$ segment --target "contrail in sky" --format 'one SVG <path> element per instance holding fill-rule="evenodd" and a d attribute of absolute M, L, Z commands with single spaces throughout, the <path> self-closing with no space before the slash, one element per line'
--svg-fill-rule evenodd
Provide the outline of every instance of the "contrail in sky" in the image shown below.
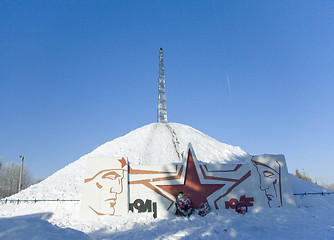
<path fill-rule="evenodd" d="M 230 84 L 229 76 L 227 74 L 227 82 L 230 96 L 231 100 L 232 98 L 232 94 Z"/>

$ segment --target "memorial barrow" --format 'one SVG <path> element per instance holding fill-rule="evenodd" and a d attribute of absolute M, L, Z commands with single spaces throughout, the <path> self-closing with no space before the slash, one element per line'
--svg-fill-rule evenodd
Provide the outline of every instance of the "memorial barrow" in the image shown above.
<path fill-rule="evenodd" d="M 185 193 L 191 199 L 192 209 L 199 209 L 204 205 L 210 207 L 211 211 L 222 209 L 230 209 L 235 210 L 239 206 L 243 206 L 247 209 L 268 208 L 292 208 L 296 206 L 292 191 L 285 159 L 283 155 L 272 155 L 268 154 L 253 156 L 245 153 L 238 156 L 232 154 L 222 157 L 212 156 L 210 143 L 198 142 L 191 137 L 201 133 L 187 126 L 167 122 L 166 93 L 163 54 L 163 49 L 159 50 L 159 86 L 157 123 L 149 125 L 150 129 L 147 137 L 144 158 L 139 164 L 132 164 L 133 160 L 127 156 L 100 156 L 86 157 L 86 169 L 80 207 L 80 217 L 86 219 L 106 215 L 116 216 L 125 215 L 130 211 L 139 213 L 152 212 L 154 218 L 167 211 L 176 212 L 176 199 L 179 192 Z M 168 136 L 163 144 L 154 140 Z M 201 152 L 201 159 L 197 158 L 196 151 Z M 204 141 L 216 141 L 207 137 Z M 237 148 L 226 144 L 227 148 Z M 187 130 L 189 137 L 184 135 Z M 177 160 L 168 160 L 169 157 Z"/>

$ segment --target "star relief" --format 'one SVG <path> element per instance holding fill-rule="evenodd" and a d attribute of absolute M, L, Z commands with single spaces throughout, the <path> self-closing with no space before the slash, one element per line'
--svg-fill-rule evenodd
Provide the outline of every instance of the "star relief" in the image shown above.
<path fill-rule="evenodd" d="M 161 189 L 166 192 L 174 196 L 175 196 L 180 192 L 182 192 L 189 196 L 192 202 L 193 207 L 197 208 L 200 204 L 206 202 L 208 197 L 221 188 L 226 184 L 219 184 L 201 183 L 199 175 L 200 173 L 202 177 L 202 180 L 204 176 L 202 172 L 198 169 L 196 167 L 195 161 L 197 161 L 196 157 L 192 152 L 191 146 L 188 150 L 188 155 L 186 163 L 182 166 L 186 167 L 185 171 L 184 180 L 184 184 L 162 185 L 156 185 Z"/>

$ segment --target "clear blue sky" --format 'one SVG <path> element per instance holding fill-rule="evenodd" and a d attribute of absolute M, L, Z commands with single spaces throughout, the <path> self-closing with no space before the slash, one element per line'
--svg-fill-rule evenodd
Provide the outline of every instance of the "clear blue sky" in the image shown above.
<path fill-rule="evenodd" d="M 42 178 L 46 177 L 93 150 L 102 144 L 137 128 L 156 121 L 158 85 L 158 56 L 160 47 L 164 48 L 168 120 L 189 125 L 220 141 L 240 147 L 251 154 L 274 153 L 285 153 L 290 173 L 296 169 L 305 170 L 310 176 L 326 183 L 334 183 L 334 1 L 303 0 L 297 1 L 213 1 L 12 1 L 2 0 L 0 6 L 0 154 L 6 162 L 14 161 L 20 163 L 19 154 L 25 155 L 25 163 L 35 177 Z"/>

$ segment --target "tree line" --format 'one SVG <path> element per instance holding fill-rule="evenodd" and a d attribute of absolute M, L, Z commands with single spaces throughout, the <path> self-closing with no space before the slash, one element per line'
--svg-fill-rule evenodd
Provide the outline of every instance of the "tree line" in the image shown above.
<path fill-rule="evenodd" d="M 322 183 L 323 184 L 319 184 L 317 180 L 315 180 L 313 181 L 305 172 L 304 170 L 302 173 L 297 169 L 296 168 L 295 175 L 295 176 L 299 178 L 318 185 L 329 189 L 334 190 L 334 184 L 328 184 L 330 185 L 326 184 Z"/>
<path fill-rule="evenodd" d="M 19 181 L 20 175 L 21 165 L 13 162 L 9 162 L 5 164 L 4 163 L 2 158 L 0 158 L 0 199 L 2 199 L 17 193 L 19 188 Z M 21 186 L 21 190 L 25 189 L 34 184 L 38 182 L 38 181 L 34 179 L 34 178 L 30 172 L 25 166 L 23 169 Z"/>

